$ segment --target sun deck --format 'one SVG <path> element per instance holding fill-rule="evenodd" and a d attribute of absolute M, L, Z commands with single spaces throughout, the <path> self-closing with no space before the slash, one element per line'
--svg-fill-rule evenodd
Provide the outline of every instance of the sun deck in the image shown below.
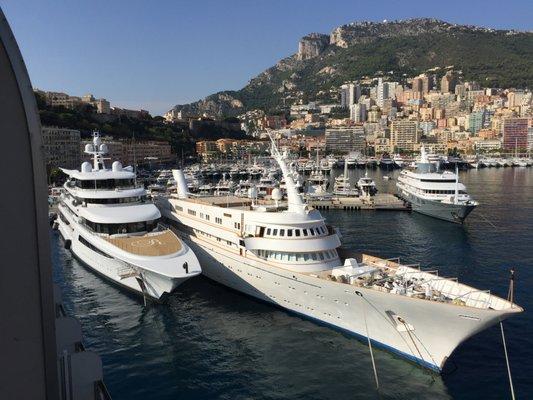
<path fill-rule="evenodd" d="M 163 256 L 176 253 L 182 249 L 182 245 L 181 242 L 174 233 L 167 229 L 167 230 L 160 232 L 146 234 L 142 236 L 118 236 L 105 238 L 108 242 L 125 251 L 134 254 L 144 256 Z"/>
<path fill-rule="evenodd" d="M 511 302 L 492 294 L 487 290 L 479 290 L 464 284 L 459 283 L 456 278 L 446 278 L 438 276 L 438 271 L 422 271 L 418 265 L 402 265 L 398 259 L 384 259 L 369 255 L 363 254 L 357 260 L 348 258 L 343 266 L 309 275 L 343 284 L 370 289 L 382 292 L 431 301 L 450 303 L 456 305 L 484 309 L 502 310 L 513 309 L 517 312 L 524 311 L 521 307 Z"/>

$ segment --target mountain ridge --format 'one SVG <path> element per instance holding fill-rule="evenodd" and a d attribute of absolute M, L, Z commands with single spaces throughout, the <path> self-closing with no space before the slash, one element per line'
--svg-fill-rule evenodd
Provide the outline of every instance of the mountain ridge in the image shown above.
<path fill-rule="evenodd" d="M 512 87 L 523 88 L 533 86 L 533 33 L 529 31 L 506 30 L 455 24 L 432 18 L 413 19 L 379 22 L 361 21 L 343 25 L 333 29 L 329 35 L 318 33 L 309 34 L 300 39 L 298 52 L 282 59 L 253 78 L 240 90 L 218 92 L 194 103 L 176 105 L 173 109 L 195 115 L 207 114 L 215 117 L 234 116 L 253 109 L 261 109 L 271 112 L 282 111 L 292 104 L 316 100 L 326 102 L 337 102 L 338 87 L 346 81 L 382 74 L 401 81 L 436 67 L 443 69 L 450 66 L 462 71 L 465 79 L 478 80 L 483 87 Z"/>

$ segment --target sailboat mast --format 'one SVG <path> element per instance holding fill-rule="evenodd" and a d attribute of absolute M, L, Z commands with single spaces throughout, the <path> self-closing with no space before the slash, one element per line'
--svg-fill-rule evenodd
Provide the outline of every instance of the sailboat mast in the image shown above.
<path fill-rule="evenodd" d="M 456 172 L 455 170 L 456 175 L 455 184 L 455 190 L 454 203 L 457 204 L 458 204 L 458 170 L 458 166 L 457 162 L 455 166 Z"/>

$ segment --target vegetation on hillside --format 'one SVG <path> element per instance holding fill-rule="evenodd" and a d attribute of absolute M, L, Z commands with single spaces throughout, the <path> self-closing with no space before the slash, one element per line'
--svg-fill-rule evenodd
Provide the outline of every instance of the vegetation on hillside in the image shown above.
<path fill-rule="evenodd" d="M 204 127 L 194 132 L 190 132 L 188 123 L 168 123 L 160 116 L 153 117 L 149 116 L 139 119 L 130 118 L 122 116 L 114 120 L 106 121 L 103 115 L 97 114 L 95 109 L 90 105 L 84 105 L 74 109 L 68 109 L 64 107 L 48 107 L 41 96 L 36 93 L 36 97 L 42 126 L 55 126 L 80 130 L 82 137 L 90 137 L 93 131 L 97 130 L 103 135 L 110 135 L 117 139 L 132 139 L 134 134 L 136 140 L 160 140 L 169 142 L 174 153 L 181 154 L 182 150 L 186 154 L 193 153 L 196 140 L 214 140 L 227 137 L 240 139 L 245 137 L 244 132 L 216 126 L 212 127 Z"/>
<path fill-rule="evenodd" d="M 477 29 L 471 29 L 467 27 L 451 27 L 450 29 L 415 35 L 403 35 L 388 37 L 376 37 L 369 41 L 349 45 L 345 48 L 330 45 L 319 56 L 303 61 L 297 61 L 295 55 L 283 60 L 275 66 L 260 74 L 241 90 L 220 92 L 242 102 L 245 110 L 262 109 L 270 112 L 285 109 L 296 101 L 301 102 L 314 101 L 333 102 L 338 101 L 338 88 L 343 82 L 374 76 L 380 72 L 394 80 L 404 83 L 407 77 L 412 77 L 436 67 L 440 67 L 436 74 L 444 74 L 444 68 L 453 66 L 454 70 L 461 71 L 464 79 L 477 81 L 484 87 L 517 88 L 533 88 L 533 33 L 523 33 Z M 439 20 L 433 23 L 443 25 Z"/>

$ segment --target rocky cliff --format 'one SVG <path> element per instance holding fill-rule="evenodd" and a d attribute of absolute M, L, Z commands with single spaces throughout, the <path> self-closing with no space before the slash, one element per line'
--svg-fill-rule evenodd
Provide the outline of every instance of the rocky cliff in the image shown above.
<path fill-rule="evenodd" d="M 216 116 L 235 116 L 247 110 L 259 108 L 269 111 L 279 111 L 295 103 L 316 100 L 330 102 L 337 102 L 338 88 L 343 82 L 386 72 L 394 79 L 401 80 L 433 68 L 453 65 L 455 69 L 461 70 L 465 78 L 479 81 L 483 86 L 500 87 L 533 87 L 533 33 L 508 30 L 497 30 L 480 27 L 453 24 L 434 19 L 411 19 L 411 20 L 375 22 L 356 22 L 335 28 L 330 35 L 311 33 L 300 40 L 297 53 L 284 59 L 255 77 L 242 90 L 221 92 L 194 103 L 175 106 L 177 110 L 183 109 L 198 114 L 205 113 Z"/>

